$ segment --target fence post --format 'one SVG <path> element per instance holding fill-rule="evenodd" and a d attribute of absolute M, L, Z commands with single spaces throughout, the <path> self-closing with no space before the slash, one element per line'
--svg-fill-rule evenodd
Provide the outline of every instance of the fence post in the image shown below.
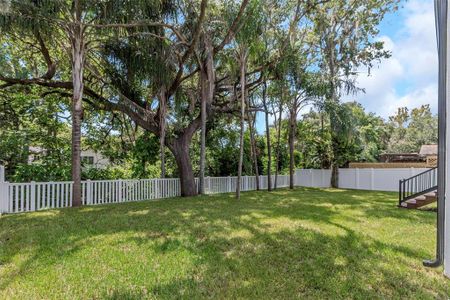
<path fill-rule="evenodd" d="M 311 182 L 311 187 L 314 187 L 314 179 L 313 170 L 312 169 L 309 170 L 310 172 L 311 181 L 310 179 Z"/>
<path fill-rule="evenodd" d="M 87 205 L 91 205 L 92 203 L 92 184 L 90 179 L 89 178 L 86 182 L 86 203 Z"/>
<path fill-rule="evenodd" d="M 3 213 L 8 213 L 9 211 L 9 195 L 8 191 L 9 187 L 9 182 L 1 181 L 0 182 L 0 214 Z"/>
<path fill-rule="evenodd" d="M 116 189 L 116 202 L 121 202 L 121 189 L 122 191 L 121 185 L 121 181 L 120 178 L 117 182 Z"/>
<path fill-rule="evenodd" d="M 31 211 L 35 211 L 36 209 L 36 185 L 35 181 L 31 181 L 30 184 L 31 193 L 30 194 L 30 199 L 31 205 L 30 207 Z"/>

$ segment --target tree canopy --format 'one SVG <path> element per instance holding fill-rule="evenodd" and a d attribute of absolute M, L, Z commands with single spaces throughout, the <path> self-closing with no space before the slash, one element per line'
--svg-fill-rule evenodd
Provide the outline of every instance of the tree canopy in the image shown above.
<path fill-rule="evenodd" d="M 361 68 L 370 68 L 378 61 L 390 55 L 376 39 L 378 25 L 386 13 L 396 9 L 398 0 L 345 1 L 341 0 L 292 0 L 192 1 L 172 0 L 142 1 L 138 0 L 72 1 L 0 1 L 0 94 L 4 107 L 12 111 L 1 125 L 2 147 L 14 144 L 38 146 L 46 149 L 44 161 L 58 150 L 57 143 L 72 144 L 72 178 L 107 176 L 105 172 L 100 174 L 75 172 L 81 167 L 80 152 L 82 147 L 90 147 L 102 152 L 113 161 L 128 166 L 119 171 L 110 171 L 118 176 L 180 176 L 182 195 L 196 195 L 194 176 L 267 173 L 272 171 L 276 174 L 288 168 L 292 176 L 295 167 L 335 167 L 344 165 L 351 160 L 374 160 L 378 154 L 389 147 L 389 139 L 397 134 L 395 125 L 365 112 L 359 104 L 340 102 L 341 95 L 362 92 L 354 81 Z M 3 155 L 1 159 L 7 162 L 11 175 L 24 168 L 27 151 Z M 23 139 L 34 131 L 55 131 L 44 139 Z M 413 119 L 433 116 L 414 111 L 421 116 L 411 116 L 410 128 L 418 128 Z M 34 110 L 45 113 L 38 123 L 32 123 Z M 264 114 L 266 136 L 261 135 L 261 121 Z M 312 110 L 304 115 L 306 107 Z"/>

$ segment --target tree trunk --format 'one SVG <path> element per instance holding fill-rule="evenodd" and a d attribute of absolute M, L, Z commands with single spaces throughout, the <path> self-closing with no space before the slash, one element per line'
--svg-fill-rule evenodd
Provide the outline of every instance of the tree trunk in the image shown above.
<path fill-rule="evenodd" d="M 213 55 L 213 49 L 210 40 L 206 37 L 205 44 L 205 48 L 207 53 L 206 62 L 200 71 L 201 89 L 201 138 L 200 161 L 199 191 L 200 194 L 205 194 L 205 185 L 204 181 L 205 176 L 206 156 L 206 126 L 208 114 L 208 109 L 213 101 L 215 85 L 214 87 L 215 77 Z"/>
<path fill-rule="evenodd" d="M 254 131 L 254 123 L 255 119 L 252 114 L 252 113 L 247 110 L 247 117 L 249 126 L 250 140 L 250 144 L 252 159 L 254 164 L 256 181 L 256 190 L 260 191 L 259 176 L 259 172 L 257 156 L 257 150 Z M 250 107 L 249 103 L 248 102 L 248 107 Z"/>
<path fill-rule="evenodd" d="M 277 128 L 277 144 L 276 159 L 276 163 L 275 178 L 274 189 L 277 189 L 277 182 L 280 164 L 280 154 L 281 150 L 280 146 L 281 132 L 281 128 L 282 122 L 281 124 L 282 114 L 282 103 L 280 100 L 279 111 L 278 121 Z"/>
<path fill-rule="evenodd" d="M 332 141 L 332 149 L 331 170 L 332 168 L 331 177 L 331 187 L 338 188 L 339 177 L 338 166 L 338 160 L 337 156 L 338 150 L 338 130 L 339 130 L 337 122 L 339 122 L 335 116 L 334 112 L 329 112 L 330 122 Z M 332 102 L 332 109 L 335 110 L 335 106 L 338 102 L 338 87 L 336 83 L 335 77 L 336 75 L 335 64 L 334 45 L 330 36 L 330 41 L 332 41 L 327 44 L 328 46 L 329 60 L 328 64 L 330 75 L 330 79 L 331 87 L 330 85 L 331 92 L 330 99 Z"/>
<path fill-rule="evenodd" d="M 336 188 L 340 187 L 339 186 L 338 166 L 333 162 L 331 166 L 331 187 Z"/>
<path fill-rule="evenodd" d="M 206 117 L 207 86 L 209 85 L 206 71 L 204 68 L 200 70 L 201 90 L 201 137 L 200 160 L 199 188 L 199 193 L 203 195 L 205 192 L 204 182 L 205 174 L 206 146 L 206 125 L 207 115 Z"/>
<path fill-rule="evenodd" d="M 328 168 L 329 166 L 328 162 L 326 160 L 326 152 L 325 148 L 321 148 L 321 154 L 320 152 L 321 162 L 321 168 L 324 169 Z M 323 113 L 324 112 L 320 111 L 320 115 L 321 131 L 321 142 L 323 146 L 323 144 L 325 139 L 324 128 L 324 118 Z"/>
<path fill-rule="evenodd" d="M 338 162 L 337 153 L 339 153 L 339 143 L 338 138 L 333 132 L 332 135 L 332 149 L 331 170 L 331 178 L 330 183 L 332 188 L 338 188 L 339 186 L 339 174 L 338 169 L 339 167 Z M 332 132 L 336 131 L 338 130 L 335 121 L 331 121 L 331 126 Z"/>
<path fill-rule="evenodd" d="M 236 190 L 236 198 L 240 200 L 240 192 L 242 172 L 243 159 L 244 149 L 244 129 L 245 107 L 245 100 L 246 92 L 245 94 L 246 74 L 246 59 L 247 57 L 246 50 L 242 50 L 240 56 L 240 71 L 241 99 L 240 106 L 241 110 L 240 115 L 240 148 L 238 168 L 238 174 Z"/>
<path fill-rule="evenodd" d="M 82 202 L 81 197 L 81 126 L 83 114 L 82 102 L 83 94 L 83 73 L 85 54 L 85 46 L 83 38 L 83 31 L 80 24 L 73 25 L 73 30 L 71 35 L 72 65 L 73 94 L 72 101 L 72 178 L 73 184 L 72 197 L 72 206 L 81 206 Z"/>
<path fill-rule="evenodd" d="M 166 89 L 163 87 L 160 92 L 159 97 L 159 106 L 160 121 L 159 119 L 160 125 L 160 160 L 161 166 L 160 164 L 161 171 L 160 178 L 165 178 L 166 176 L 165 161 L 165 147 L 166 125 L 166 118 L 167 102 L 167 98 Z"/>
<path fill-rule="evenodd" d="M 289 187 L 290 189 L 294 189 L 294 173 L 295 165 L 294 148 L 295 144 L 296 126 L 296 121 L 297 117 L 296 108 L 292 109 L 294 110 L 291 110 L 289 122 L 289 155 L 290 159 L 289 172 L 290 177 L 289 182 Z"/>
<path fill-rule="evenodd" d="M 265 116 L 266 137 L 267 151 L 268 156 L 267 169 L 268 187 L 268 191 L 272 190 L 271 169 L 271 165 L 272 153 L 271 148 L 270 133 L 269 118 L 269 114 L 267 104 L 266 94 L 267 86 L 266 82 L 264 82 L 263 87 L 263 93 L 262 98 Z"/>
<path fill-rule="evenodd" d="M 193 171 L 189 152 L 190 138 L 185 133 L 179 137 L 171 141 L 168 145 L 175 158 L 176 163 L 178 168 L 180 183 L 181 196 L 185 197 L 188 196 L 196 196 L 198 193 L 195 182 L 195 179 Z"/>
<path fill-rule="evenodd" d="M 330 183 L 332 188 L 338 188 L 339 177 L 338 166 L 339 168 L 338 161 L 339 161 L 337 156 L 339 152 L 339 138 L 338 131 L 340 130 L 338 125 L 337 122 L 339 122 L 333 115 L 331 111 L 330 118 L 331 135 L 332 141 L 332 150 L 331 167 L 332 171 L 331 176 L 331 181 Z"/>

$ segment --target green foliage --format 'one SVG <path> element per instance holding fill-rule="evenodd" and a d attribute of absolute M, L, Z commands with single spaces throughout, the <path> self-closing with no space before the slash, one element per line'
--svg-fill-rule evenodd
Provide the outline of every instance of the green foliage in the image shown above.
<path fill-rule="evenodd" d="M 429 105 L 422 105 L 421 107 L 412 109 L 410 113 L 406 107 L 402 108 L 399 108 L 397 114 L 390 117 L 389 127 L 390 125 L 391 134 L 388 143 L 388 151 L 394 153 L 417 153 L 422 145 L 427 144 L 436 144 L 438 140 L 437 132 L 438 122 L 437 116 L 432 114 Z"/>
<path fill-rule="evenodd" d="M 339 166 L 345 166 L 348 162 L 355 161 L 376 161 L 379 155 L 384 150 L 386 146 L 384 137 L 387 133 L 382 119 L 370 113 L 366 114 L 360 104 L 353 102 L 341 104 L 335 117 L 339 118 L 339 125 L 338 136 L 333 137 L 334 141 L 337 145 L 336 160 Z"/>
<path fill-rule="evenodd" d="M 42 89 L 36 87 L 15 88 L 13 93 L 0 93 L 0 141 L 0 160 L 7 168 L 7 177 L 18 181 L 41 180 L 67 180 L 70 158 L 70 133 L 65 114 L 67 107 L 65 101 L 52 95 L 41 96 Z M 28 165 L 29 158 L 33 160 L 34 166 Z"/>
<path fill-rule="evenodd" d="M 35 162 L 31 164 L 23 163 L 16 166 L 15 173 L 10 178 L 12 182 L 27 182 L 34 181 L 38 182 L 59 181 L 70 181 L 71 175 L 71 170 L 70 163 L 55 163 L 46 159 L 45 162 Z"/>
<path fill-rule="evenodd" d="M 239 127 L 235 124 L 226 124 L 223 120 L 215 123 L 208 133 L 207 140 L 207 165 L 206 176 L 233 176 L 237 175 L 239 155 Z M 244 148 L 243 171 L 243 175 L 254 175 L 254 169 L 253 160 L 250 151 L 250 134 L 247 129 L 244 134 Z M 260 154 L 264 153 L 265 145 L 264 139 L 261 135 L 256 137 L 259 170 L 262 170 L 263 166 L 263 156 Z"/>
<path fill-rule="evenodd" d="M 366 113 L 361 105 L 355 102 L 340 103 L 330 104 L 336 106 L 329 110 L 334 113 L 330 118 L 337 118 L 340 127 L 338 133 L 333 135 L 330 122 L 326 113 L 313 111 L 303 116 L 303 119 L 299 122 L 298 137 L 298 143 L 302 153 L 301 163 L 302 167 L 311 168 L 329 168 L 333 155 L 336 155 L 336 160 L 339 166 L 344 167 L 350 162 L 365 161 L 373 162 L 377 160 L 378 156 L 386 150 L 388 141 L 390 134 L 390 126 L 386 124 L 382 118 L 376 116 L 372 113 Z M 335 143 L 335 152 L 333 154 L 332 143 Z"/>
<path fill-rule="evenodd" d="M 85 167 L 82 170 L 82 180 L 88 180 L 86 179 L 95 180 L 103 180 L 126 179 L 131 179 L 136 178 L 131 171 L 122 166 L 109 166 L 105 168 Z"/>
<path fill-rule="evenodd" d="M 134 146 L 131 151 L 131 156 L 133 160 L 133 166 L 132 166 L 134 178 L 155 178 L 159 176 L 159 171 L 155 170 L 156 165 L 158 161 L 159 155 L 159 140 L 154 134 L 144 133 L 136 139 Z M 149 169 L 149 165 L 153 165 L 155 167 Z"/>
<path fill-rule="evenodd" d="M 322 168 L 329 168 L 331 159 L 331 135 L 329 123 L 324 113 L 312 111 L 303 116 L 302 120 L 298 121 L 297 138 L 297 148 L 300 155 L 299 160 L 295 160 L 300 164 L 299 168 L 313 168 L 317 169 Z"/>

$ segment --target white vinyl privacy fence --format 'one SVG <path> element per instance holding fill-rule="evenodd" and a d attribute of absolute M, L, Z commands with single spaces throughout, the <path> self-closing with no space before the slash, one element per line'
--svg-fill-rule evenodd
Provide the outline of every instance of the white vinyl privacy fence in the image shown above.
<path fill-rule="evenodd" d="M 323 188 L 330 187 L 331 174 L 331 170 L 323 169 L 302 169 L 296 171 L 296 185 L 306 187 L 321 187 Z"/>
<path fill-rule="evenodd" d="M 368 190 L 391 191 L 398 191 L 399 187 L 399 180 L 408 178 L 425 171 L 429 168 L 391 168 L 369 169 L 351 169 L 339 169 L 339 180 L 338 182 L 339 188 Z M 296 186 L 317 187 L 330 187 L 331 175 L 331 170 L 297 170 L 296 175 L 297 179 Z"/>
<path fill-rule="evenodd" d="M 114 203 L 158 199 L 180 196 L 180 183 L 179 179 L 165 178 L 167 179 L 114 180 L 82 181 L 82 201 L 83 205 L 92 205 L 108 203 Z M 36 182 L 18 183 L 0 182 L 0 212 L 9 213 L 32 211 L 51 208 L 59 208 L 71 206 L 72 200 L 72 182 Z M 209 194 L 233 192 L 236 190 L 237 181 L 237 177 L 207 177 L 205 180 L 205 191 Z M 241 191 L 247 191 L 256 190 L 256 176 L 243 176 L 241 183 Z M 280 175 L 277 180 L 277 187 L 287 187 L 289 184 L 289 176 L 285 175 Z M 260 185 L 261 189 L 267 189 L 267 176 L 260 176 Z M 272 175 L 272 183 L 276 180 Z M 196 183 L 198 186 L 198 179 Z"/>

